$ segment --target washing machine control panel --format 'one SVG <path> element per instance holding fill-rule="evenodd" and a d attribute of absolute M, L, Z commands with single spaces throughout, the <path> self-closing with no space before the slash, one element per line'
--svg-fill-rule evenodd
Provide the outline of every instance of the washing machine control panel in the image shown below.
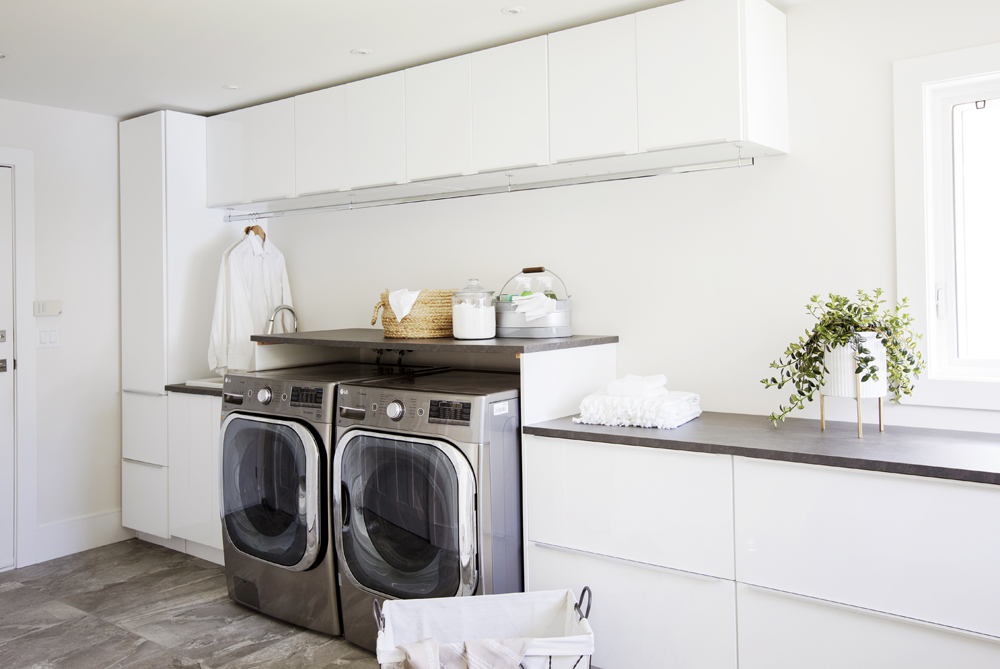
<path fill-rule="evenodd" d="M 472 402 L 431 399 L 429 402 L 428 422 L 452 425 L 469 425 L 471 420 L 472 406 Z"/>
<path fill-rule="evenodd" d="M 259 378 L 228 374 L 224 380 L 223 401 L 223 412 L 236 410 L 302 418 L 306 420 L 333 423 L 333 404 L 335 400 L 335 393 L 330 385 L 315 385 L 283 379 Z"/>

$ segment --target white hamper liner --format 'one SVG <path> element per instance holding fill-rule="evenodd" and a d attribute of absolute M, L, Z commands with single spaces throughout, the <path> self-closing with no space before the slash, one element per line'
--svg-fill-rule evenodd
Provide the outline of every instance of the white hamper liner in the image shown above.
<path fill-rule="evenodd" d="M 592 595 L 586 586 L 578 603 L 572 590 L 562 590 L 465 597 L 400 600 L 387 600 L 379 615 L 377 600 L 372 603 L 379 628 L 377 640 L 377 657 L 381 669 L 399 669 L 406 658 L 400 646 L 432 638 L 443 644 L 479 639 L 533 638 L 521 665 L 525 669 L 590 669 L 590 658 L 594 651 L 594 636 L 588 621 Z M 588 602 L 583 609 L 584 594 Z"/>

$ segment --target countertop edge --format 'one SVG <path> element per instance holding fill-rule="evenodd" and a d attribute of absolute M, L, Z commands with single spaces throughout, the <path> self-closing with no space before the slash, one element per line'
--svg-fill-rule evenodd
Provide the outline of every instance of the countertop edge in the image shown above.
<path fill-rule="evenodd" d="M 629 434 L 605 434 L 534 425 L 523 427 L 524 434 L 545 437 L 643 447 L 689 452 L 738 456 L 758 459 L 906 475 L 1000 486 L 1000 472 L 995 472 L 918 463 L 847 457 L 842 455 L 768 449 L 749 446 L 739 446 L 641 436 Z M 627 430 L 645 428 L 621 428 Z"/>
<path fill-rule="evenodd" d="M 223 393 L 223 389 L 217 389 L 195 386 L 191 386 L 184 384 L 171 384 L 164 387 L 165 391 L 186 394 L 222 397 Z"/>

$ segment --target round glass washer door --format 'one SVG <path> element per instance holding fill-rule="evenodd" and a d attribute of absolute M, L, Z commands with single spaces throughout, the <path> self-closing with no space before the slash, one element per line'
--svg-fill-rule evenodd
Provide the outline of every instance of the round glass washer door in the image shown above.
<path fill-rule="evenodd" d="M 295 571 L 303 571 L 313 566 L 320 552 L 322 535 L 320 506 L 322 498 L 320 478 L 324 460 L 322 450 L 315 436 L 301 423 L 232 413 L 224 422 L 221 429 L 222 501 L 223 524 L 229 540 L 240 551 L 252 557 Z"/>
<path fill-rule="evenodd" d="M 357 430 L 346 434 L 339 442 L 334 463 L 338 554 L 341 568 L 355 583 L 373 593 L 399 598 L 447 597 L 474 594 L 477 583 L 476 544 L 475 477 L 470 463 L 455 446 L 443 441 Z"/>

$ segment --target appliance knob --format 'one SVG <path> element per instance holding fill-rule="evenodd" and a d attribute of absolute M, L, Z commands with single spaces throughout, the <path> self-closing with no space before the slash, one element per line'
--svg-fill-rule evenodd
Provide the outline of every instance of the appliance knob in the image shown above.
<path fill-rule="evenodd" d="M 398 421 L 401 420 L 406 411 L 401 401 L 397 400 L 394 400 L 386 406 L 386 413 L 389 418 L 394 421 Z"/>
<path fill-rule="evenodd" d="M 265 405 L 269 404 L 272 398 L 272 392 L 270 388 L 266 387 L 259 390 L 257 394 L 257 399 L 260 403 Z"/>

